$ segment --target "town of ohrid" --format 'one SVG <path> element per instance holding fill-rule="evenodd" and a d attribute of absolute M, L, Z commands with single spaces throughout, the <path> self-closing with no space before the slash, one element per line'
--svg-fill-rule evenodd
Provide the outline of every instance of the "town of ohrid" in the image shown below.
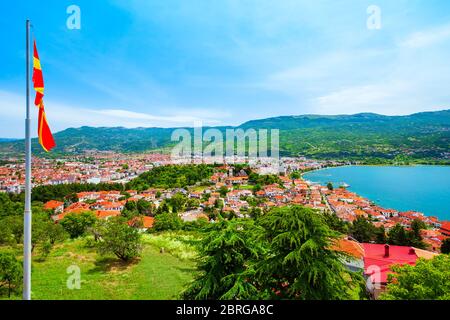
<path fill-rule="evenodd" d="M 417 299 L 446 308 L 450 299 L 450 29 L 450 2 L 443 0 L 407 0 L 281 1 L 257 0 L 185 1 L 130 0 L 76 1 L 21 0 L 2 5 L 0 95 L 0 305 L 18 312 L 40 307 L 87 312 L 72 300 L 89 300 L 98 312 L 125 313 L 139 308 L 171 318 L 258 318 L 285 319 L 302 308 L 314 308 L 314 312 L 359 306 L 361 300 L 379 310 L 392 306 L 403 312 L 414 312 Z"/>

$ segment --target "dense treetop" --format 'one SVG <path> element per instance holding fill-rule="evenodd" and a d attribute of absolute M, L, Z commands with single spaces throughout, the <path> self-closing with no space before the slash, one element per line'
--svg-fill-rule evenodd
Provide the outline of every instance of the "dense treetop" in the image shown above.
<path fill-rule="evenodd" d="M 208 179 L 213 173 L 213 166 L 201 164 L 202 165 L 173 165 L 157 167 L 141 175 L 127 184 L 127 189 L 144 190 L 152 187 L 157 188 L 181 188 L 196 184 L 198 182 Z"/>

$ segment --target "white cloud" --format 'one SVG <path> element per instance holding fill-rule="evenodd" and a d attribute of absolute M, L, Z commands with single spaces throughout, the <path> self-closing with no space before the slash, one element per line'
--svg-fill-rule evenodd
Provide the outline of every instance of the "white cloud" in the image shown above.
<path fill-rule="evenodd" d="M 303 113 L 326 114 L 350 114 L 364 112 L 374 112 L 389 115 L 411 114 L 415 112 L 447 109 L 450 104 L 450 95 L 447 88 L 447 84 L 450 80 L 449 76 L 448 53 L 440 48 L 431 48 L 427 50 L 411 50 L 415 48 L 430 46 L 450 40 L 450 24 L 424 32 L 412 34 L 403 41 L 385 47 L 332 51 L 305 61 L 301 64 L 272 73 L 263 80 L 255 85 L 264 90 L 270 90 L 291 98 L 297 109 Z"/>
<path fill-rule="evenodd" d="M 449 25 L 445 25 L 424 31 L 418 32 L 413 33 L 405 39 L 399 43 L 399 47 L 411 48 L 411 49 L 415 48 L 419 48 L 428 47 L 445 41 L 450 39 L 450 23 Z"/>
<path fill-rule="evenodd" d="M 366 49 L 354 49 L 352 50 L 339 50 L 312 57 L 298 65 L 293 65 L 288 68 L 276 71 L 265 78 L 264 81 L 258 84 L 261 88 L 278 91 L 295 96 L 304 95 L 304 91 L 315 92 L 322 90 L 328 90 L 327 86 L 333 87 L 346 85 L 356 79 L 366 79 L 369 77 L 378 77 L 384 73 L 384 70 L 374 68 L 374 61 L 385 61 L 387 56 L 393 54 L 388 50 Z"/>
<path fill-rule="evenodd" d="M 318 112 L 322 114 L 340 114 L 344 109 L 346 113 L 373 112 L 376 112 L 384 114 L 399 114 L 399 110 L 395 108 L 390 107 L 396 99 L 408 92 L 407 86 L 399 84 L 395 85 L 373 85 L 357 86 L 340 89 L 319 97 L 313 99 L 312 104 L 316 107 Z"/>
<path fill-rule="evenodd" d="M 155 122 L 161 122 L 179 124 L 185 124 L 191 122 L 203 120 L 199 118 L 192 116 L 175 115 L 171 116 L 157 116 L 149 114 L 125 110 L 115 109 L 104 109 L 102 110 L 85 110 L 85 112 L 102 115 L 108 117 L 120 119 L 123 119 L 127 121 L 135 121 L 142 122 L 146 121 Z M 216 122 L 216 120 L 212 120 L 212 122 Z M 204 119 L 207 121 L 209 119 Z"/>
<path fill-rule="evenodd" d="M 173 127 L 192 126 L 197 122 L 201 122 L 205 125 L 216 125 L 222 122 L 213 117 L 221 114 L 227 117 L 226 113 L 211 110 L 203 112 L 198 108 L 195 113 L 188 114 L 184 114 L 171 111 L 164 115 L 157 115 L 120 109 L 97 109 L 78 107 L 57 102 L 50 101 L 46 103 L 47 117 L 53 132 L 60 131 L 72 127 L 90 126 L 97 127 L 124 127 L 128 128 L 145 127 Z M 22 137 L 24 130 L 25 106 L 25 100 L 23 96 L 13 93 L 0 90 L 0 137 Z M 37 110 L 33 105 L 31 106 L 32 126 L 32 133 L 36 132 L 37 128 Z M 165 108 L 157 108 L 160 110 Z"/>
<path fill-rule="evenodd" d="M 406 81 L 388 81 L 383 83 L 359 86 L 355 86 L 343 88 L 313 99 L 312 98 L 311 104 L 316 112 L 322 114 L 352 114 L 366 112 L 370 112 L 387 115 L 406 115 L 418 112 L 438 110 L 443 110 L 445 106 L 424 99 L 425 94 L 421 92 L 417 84 Z M 414 96 L 413 92 L 420 92 Z"/>

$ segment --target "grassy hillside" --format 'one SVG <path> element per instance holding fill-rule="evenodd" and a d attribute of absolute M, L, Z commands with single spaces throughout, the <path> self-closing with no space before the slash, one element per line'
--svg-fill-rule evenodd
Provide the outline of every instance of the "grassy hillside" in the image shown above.
<path fill-rule="evenodd" d="M 450 110 L 420 113 L 407 116 L 386 116 L 368 113 L 352 115 L 328 116 L 311 115 L 278 117 L 266 119 L 249 121 L 235 128 L 250 129 L 280 129 L 280 149 L 282 155 L 299 155 L 318 158 L 331 158 L 360 160 L 367 159 L 394 159 L 398 157 L 411 159 L 444 160 L 450 160 Z M 76 129 L 68 129 L 54 135 L 58 146 L 51 155 L 82 152 L 86 150 L 108 150 L 124 152 L 137 152 L 167 149 L 174 144 L 171 140 L 171 135 L 174 129 L 152 128 L 138 128 L 134 129 L 116 128 L 101 128 L 84 127 Z M 23 140 L 12 142 L 0 142 L 0 152 L 5 155 L 23 152 L 24 146 Z M 33 143 L 33 152 L 42 152 L 35 139 Z M 218 127 L 222 132 L 231 127 Z"/>
<path fill-rule="evenodd" d="M 286 154 L 299 154 L 319 158 L 342 158 L 359 160 L 369 158 L 394 159 L 396 157 L 408 157 L 412 159 L 445 159 L 450 151 L 450 110 L 445 111 L 421 113 L 408 116 L 396 116 L 392 117 L 374 114 L 358 114 L 350 116 L 345 115 L 339 116 L 317 116 L 311 115 L 292 117 L 281 117 L 247 122 L 241 126 L 247 128 L 255 127 L 276 128 L 280 129 L 280 150 Z"/>
<path fill-rule="evenodd" d="M 97 299 L 104 300 L 113 299 L 124 300 L 135 299 L 139 300 L 168 299 L 176 299 L 187 283 L 191 281 L 194 275 L 194 264 L 191 259 L 195 256 L 195 252 L 178 240 L 179 235 L 169 234 L 165 235 L 144 235 L 145 246 L 140 259 L 130 263 L 124 263 L 112 256 L 101 257 L 97 255 L 95 249 L 86 246 L 86 239 L 68 241 L 56 247 L 49 256 L 43 261 L 39 259 L 39 254 L 34 255 L 32 274 L 32 298 L 38 300 L 50 300 L 69 299 L 73 300 L 86 299 Z M 69 276 L 66 272 L 67 268 L 72 265 L 77 265 L 81 270 L 81 289 L 69 290 L 65 284 Z M 165 253 L 160 253 L 160 246 L 165 246 Z M 21 249 L 17 247 L 17 255 L 21 255 Z M 14 299 L 20 299 L 16 295 Z"/>

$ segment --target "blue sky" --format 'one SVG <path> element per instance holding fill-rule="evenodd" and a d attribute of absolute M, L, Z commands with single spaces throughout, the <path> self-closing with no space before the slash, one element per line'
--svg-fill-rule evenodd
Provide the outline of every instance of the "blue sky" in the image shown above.
<path fill-rule="evenodd" d="M 342 114 L 370 112 L 392 115 L 450 108 L 450 2 L 446 0 L 371 0 L 319 1 L 287 0 L 279 1 L 257 0 L 235 1 L 165 0 L 95 1 L 73 0 L 21 0 L 2 4 L 2 16 L 0 20 L 1 59 L 3 63 L 0 73 L 0 137 L 23 137 L 24 111 L 24 21 L 28 17 L 32 20 L 40 54 L 46 87 L 46 107 L 48 119 L 54 132 L 70 127 L 91 126 L 164 127 L 193 126 L 198 120 L 207 125 L 235 125 L 248 120 L 283 115 L 314 114 Z M 81 8 L 81 30 L 70 30 L 66 27 L 67 7 L 74 4 Z M 381 10 L 381 30 L 369 30 L 366 25 L 368 5 L 377 5 Z"/>

